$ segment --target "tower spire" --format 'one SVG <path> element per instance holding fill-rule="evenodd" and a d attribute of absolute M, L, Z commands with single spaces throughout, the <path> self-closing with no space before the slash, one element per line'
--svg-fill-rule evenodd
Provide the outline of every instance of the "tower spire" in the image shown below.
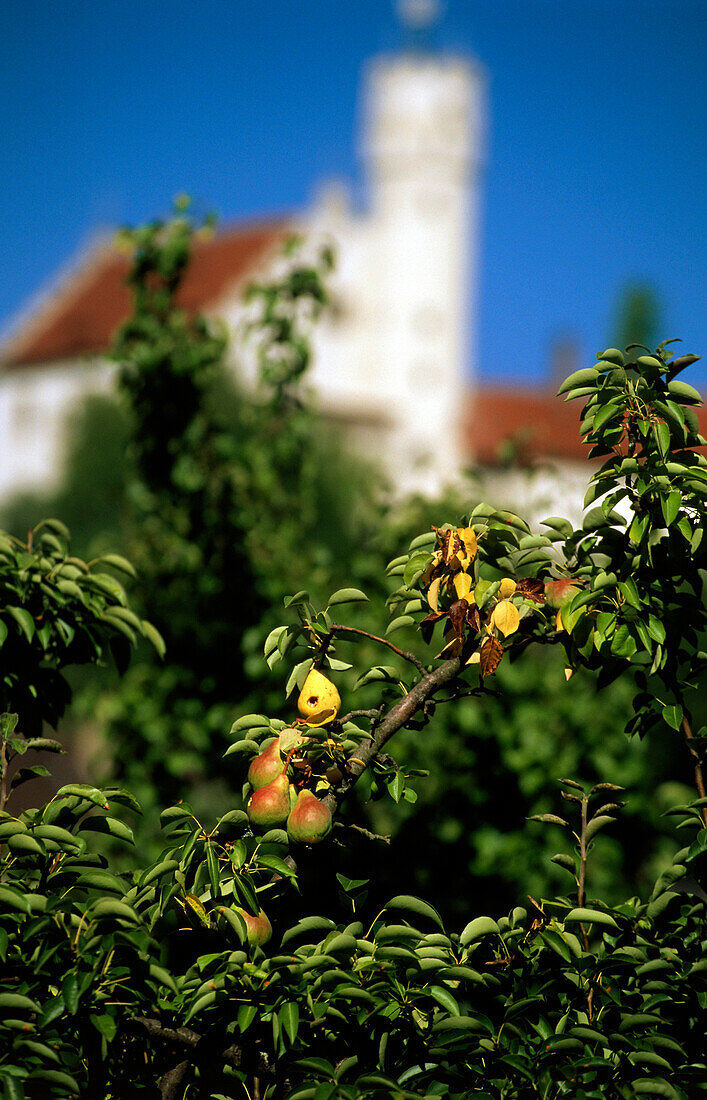
<path fill-rule="evenodd" d="M 430 49 L 432 45 L 433 33 L 435 25 L 438 21 L 441 13 L 441 0 L 397 0 L 397 11 L 400 22 L 404 31 L 407 45 L 414 49 Z"/>

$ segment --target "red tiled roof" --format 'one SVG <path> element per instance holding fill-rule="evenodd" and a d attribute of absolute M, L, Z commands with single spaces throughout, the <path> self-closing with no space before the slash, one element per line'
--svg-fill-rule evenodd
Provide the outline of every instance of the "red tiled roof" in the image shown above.
<path fill-rule="evenodd" d="M 464 420 L 464 443 L 476 461 L 484 465 L 496 465 L 513 458 L 517 462 L 530 465 L 544 459 L 560 458 L 580 461 L 587 458 L 587 448 L 582 445 L 578 430 L 578 408 L 545 391 L 484 387 L 471 397 Z"/>
<path fill-rule="evenodd" d="M 103 246 L 94 252 L 67 285 L 52 296 L 9 342 L 3 361 L 4 365 L 17 366 L 48 362 L 104 352 L 109 347 L 114 330 L 130 315 L 131 301 L 125 281 L 128 270 L 128 259 L 109 246 Z M 282 221 L 231 229 L 209 240 L 196 243 L 177 301 L 188 310 L 206 309 L 218 301 L 229 288 L 243 280 L 264 257 L 287 236 L 287 225 Z"/>
<path fill-rule="evenodd" d="M 475 462 L 486 466 L 502 465 L 507 463 L 531 466 L 550 460 L 587 461 L 589 448 L 582 443 L 579 432 L 579 414 L 583 402 L 568 402 L 549 391 L 485 387 L 469 397 L 463 421 L 463 445 Z M 707 437 L 707 407 L 695 408 L 702 436 Z"/>

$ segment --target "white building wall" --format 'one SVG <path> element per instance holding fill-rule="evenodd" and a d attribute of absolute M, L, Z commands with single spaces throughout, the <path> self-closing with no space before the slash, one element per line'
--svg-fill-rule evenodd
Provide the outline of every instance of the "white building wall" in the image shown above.
<path fill-rule="evenodd" d="M 3 371 L 0 375 L 0 438 L 3 442 L 0 464 L 0 500 L 7 500 L 17 493 L 34 489 L 50 491 L 58 487 L 63 471 L 63 462 L 68 442 L 67 419 L 78 403 L 89 394 L 110 393 L 115 366 L 100 359 L 67 361 L 39 366 L 30 365 Z"/>

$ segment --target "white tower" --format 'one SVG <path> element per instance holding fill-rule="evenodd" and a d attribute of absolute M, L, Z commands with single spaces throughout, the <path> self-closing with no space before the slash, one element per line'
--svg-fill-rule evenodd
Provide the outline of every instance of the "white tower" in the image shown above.
<path fill-rule="evenodd" d="M 480 70 L 468 60 L 434 53 L 421 43 L 413 50 L 375 60 L 368 70 L 363 151 L 369 195 L 371 235 L 375 243 L 377 269 L 372 278 L 380 294 L 382 344 L 376 355 L 390 382 L 390 409 L 394 424 L 391 452 L 393 471 L 399 487 L 433 490 L 454 479 L 462 464 L 459 428 L 474 359 L 476 288 L 477 225 L 484 110 L 484 78 Z M 410 29 L 418 34 L 433 19 L 436 9 L 431 0 L 409 0 L 400 6 Z"/>

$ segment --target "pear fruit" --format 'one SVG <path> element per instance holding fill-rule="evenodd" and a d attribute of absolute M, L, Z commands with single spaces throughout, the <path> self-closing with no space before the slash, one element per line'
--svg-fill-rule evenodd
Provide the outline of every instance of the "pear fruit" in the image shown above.
<path fill-rule="evenodd" d="M 280 755 L 279 738 L 276 738 L 267 748 L 252 760 L 248 770 L 247 778 L 252 787 L 257 790 L 269 784 L 285 771 L 285 765 Z"/>
<path fill-rule="evenodd" d="M 257 917 L 238 906 L 233 906 L 233 911 L 237 913 L 243 920 L 246 926 L 246 937 L 249 944 L 256 946 L 262 946 L 269 941 L 272 935 L 272 927 L 268 918 L 261 908 Z"/>
<path fill-rule="evenodd" d="M 316 668 L 311 668 L 306 678 L 298 699 L 298 710 L 309 726 L 321 726 L 332 720 L 337 714 L 341 704 L 341 700 L 337 689 L 333 683 Z"/>
<path fill-rule="evenodd" d="M 561 578 L 559 579 L 551 580 L 545 583 L 545 594 L 548 605 L 553 608 L 559 610 L 582 590 L 573 578 Z"/>
<path fill-rule="evenodd" d="M 282 824 L 286 821 L 290 812 L 290 803 L 289 784 L 287 776 L 283 773 L 266 785 L 255 790 L 249 799 L 246 808 L 249 819 L 252 825 L 270 827 Z"/>
<path fill-rule="evenodd" d="M 328 808 L 310 790 L 302 789 L 299 794 L 295 805 L 287 820 L 287 830 L 289 838 L 294 841 L 311 845 L 317 844 L 327 836 L 332 828 L 332 816 Z"/>

